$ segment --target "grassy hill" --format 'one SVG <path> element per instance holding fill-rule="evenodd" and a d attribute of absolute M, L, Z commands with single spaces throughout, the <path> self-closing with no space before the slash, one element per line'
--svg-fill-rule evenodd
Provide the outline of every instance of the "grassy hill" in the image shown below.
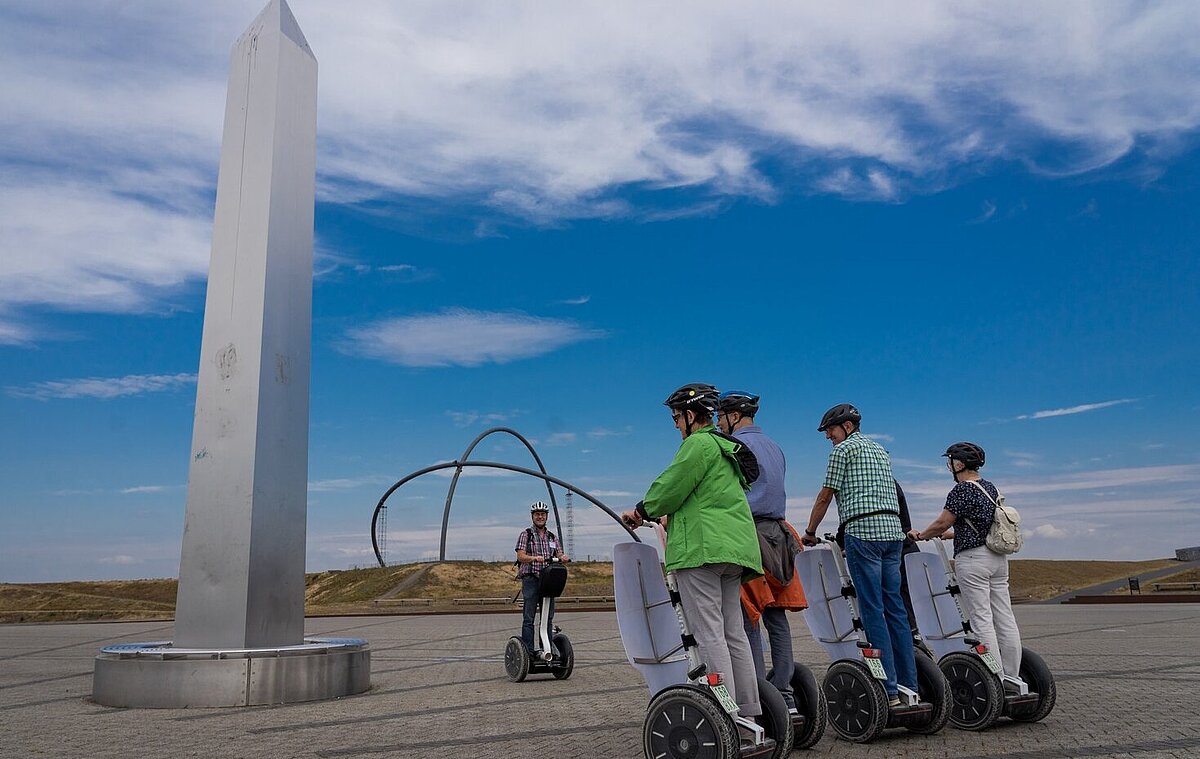
<path fill-rule="evenodd" d="M 453 609 L 453 599 L 510 599 L 520 587 L 513 578 L 513 564 L 472 561 L 399 565 L 391 567 L 319 572 L 306 575 L 306 613 L 317 614 L 388 613 L 405 606 L 403 599 L 430 599 L 430 604 L 419 609 Z M 170 619 L 173 615 L 178 581 L 172 579 L 18 584 L 0 584 L 0 623 L 140 619 Z M 1102 561 L 1062 561 L 1019 559 L 1010 562 L 1013 599 L 1019 601 L 1049 598 L 1068 591 L 1134 575 L 1174 564 L 1170 559 L 1136 562 Z M 604 562 L 573 562 L 565 596 L 612 596 L 612 564 Z"/>

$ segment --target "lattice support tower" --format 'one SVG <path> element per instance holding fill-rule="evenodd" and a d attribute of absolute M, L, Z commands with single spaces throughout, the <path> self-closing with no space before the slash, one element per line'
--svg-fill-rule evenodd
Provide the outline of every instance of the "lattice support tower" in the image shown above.
<path fill-rule="evenodd" d="M 575 527 L 573 505 L 573 492 L 567 489 L 566 494 L 566 515 L 567 519 L 566 534 L 566 552 L 569 557 L 573 557 L 575 552 Z"/>

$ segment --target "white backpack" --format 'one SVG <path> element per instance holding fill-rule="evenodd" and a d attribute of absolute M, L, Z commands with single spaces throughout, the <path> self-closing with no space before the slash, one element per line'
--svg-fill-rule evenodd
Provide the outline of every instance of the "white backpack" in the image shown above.
<path fill-rule="evenodd" d="M 985 544 L 992 552 L 1002 555 L 1017 553 L 1023 545 L 1024 539 L 1020 529 L 1020 516 L 1016 509 L 1005 505 L 1004 495 L 997 490 L 997 498 L 993 498 L 978 480 L 971 480 L 995 506 L 994 514 L 991 526 L 986 535 Z M 968 520 L 968 524 L 978 532 L 978 528 Z"/>

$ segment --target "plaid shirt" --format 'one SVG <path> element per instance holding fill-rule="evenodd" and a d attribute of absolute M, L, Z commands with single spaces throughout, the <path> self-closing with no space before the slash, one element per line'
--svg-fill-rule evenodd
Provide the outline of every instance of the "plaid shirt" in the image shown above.
<path fill-rule="evenodd" d="M 857 515 L 883 509 L 900 512 L 888 454 L 879 444 L 856 431 L 842 442 L 834 446 L 829 458 L 824 486 L 835 491 L 839 518 L 842 523 Z M 846 533 L 862 540 L 873 541 L 899 541 L 905 539 L 898 516 L 882 514 L 858 519 L 847 525 Z"/>
<path fill-rule="evenodd" d="M 560 547 L 554 534 L 546 528 L 539 533 L 538 529 L 530 527 L 520 533 L 515 550 L 519 551 L 523 550 L 530 555 L 549 558 L 558 554 Z M 521 563 L 518 567 L 517 576 L 538 575 L 545 564 L 533 563 Z"/>

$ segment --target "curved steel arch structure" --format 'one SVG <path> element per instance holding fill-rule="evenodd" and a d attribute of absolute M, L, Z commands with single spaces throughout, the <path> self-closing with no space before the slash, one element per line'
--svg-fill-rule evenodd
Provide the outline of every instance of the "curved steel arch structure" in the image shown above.
<path fill-rule="evenodd" d="M 556 500 L 551 485 L 556 484 L 580 495 L 612 517 L 636 542 L 641 542 L 637 534 L 622 522 L 619 515 L 594 496 L 568 482 L 549 475 L 532 445 L 520 434 L 508 428 L 492 428 L 479 435 L 467 448 L 461 459 L 427 467 L 407 475 L 388 489 L 380 499 L 373 513 L 371 525 L 372 546 L 380 566 L 386 566 L 379 544 L 378 527 L 380 514 L 387 508 L 386 502 L 393 493 L 405 484 L 426 474 L 452 468 L 456 470 L 449 488 L 443 515 L 440 543 L 439 561 L 445 561 L 445 553 L 449 514 L 458 479 L 465 467 L 484 467 L 505 470 L 527 475 L 544 481 L 554 510 L 556 526 L 561 531 Z M 519 439 L 530 452 L 538 466 L 538 470 L 505 463 L 467 460 L 476 445 L 489 435 L 499 432 L 507 433 Z"/>
<path fill-rule="evenodd" d="M 487 437 L 493 434 L 502 433 L 508 434 L 518 439 L 530 453 L 537 465 L 541 475 L 547 475 L 545 467 L 536 451 L 530 442 L 518 432 L 510 428 L 504 427 L 497 427 L 486 430 L 480 434 L 469 444 L 460 457 L 459 461 L 467 461 L 476 446 Z M 440 562 L 445 560 L 446 538 L 448 530 L 448 520 L 453 497 L 455 493 L 458 481 L 463 471 L 462 467 L 457 467 L 450 484 L 447 495 L 443 514 L 439 558 Z M 547 490 L 554 516 L 556 529 L 561 539 L 563 534 L 556 499 L 550 481 L 545 481 Z"/>

